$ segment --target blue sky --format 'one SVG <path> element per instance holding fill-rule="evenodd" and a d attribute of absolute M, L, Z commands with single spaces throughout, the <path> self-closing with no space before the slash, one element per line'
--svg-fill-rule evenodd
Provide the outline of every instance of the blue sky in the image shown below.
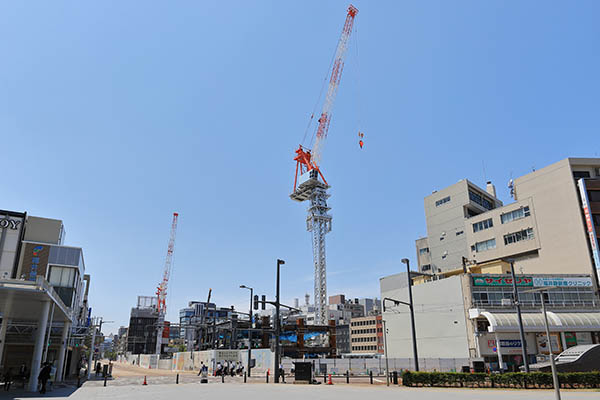
<path fill-rule="evenodd" d="M 204 300 L 210 287 L 218 304 L 246 306 L 249 293 L 238 288 L 239 284 L 254 286 L 259 293 L 274 294 L 275 259 L 283 257 L 282 291 L 285 301 L 313 292 L 311 238 L 305 227 L 306 206 L 289 200 L 294 174 L 293 150 L 300 143 L 343 25 L 347 1 L 216 1 L 4 2 L 0 7 L 0 132 L 2 139 L 2 208 L 63 220 L 67 230 L 66 244 L 84 247 L 87 270 L 92 276 L 91 299 L 95 314 L 113 322 L 105 332 L 126 324 L 137 295 L 152 295 L 162 275 L 172 211 L 181 213 L 168 303 L 170 320 L 191 300 Z M 321 166 L 330 184 L 333 230 L 328 236 L 329 295 L 341 292 L 353 297 L 378 296 L 379 278 L 401 270 L 400 258 L 415 258 L 414 239 L 425 234 L 423 196 L 466 177 L 479 185 L 493 179 L 503 200 L 508 201 L 507 180 L 569 156 L 598 156 L 598 112 L 600 100 L 598 2 L 406 1 L 356 1 L 359 12 Z M 358 149 L 358 128 L 365 132 L 365 149 Z"/>

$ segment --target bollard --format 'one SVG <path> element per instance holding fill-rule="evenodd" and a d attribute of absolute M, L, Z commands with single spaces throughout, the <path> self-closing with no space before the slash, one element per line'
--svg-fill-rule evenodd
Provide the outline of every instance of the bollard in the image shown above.
<path fill-rule="evenodd" d="M 244 383 L 248 382 L 247 381 L 247 374 L 248 373 L 244 372 Z"/>
<path fill-rule="evenodd" d="M 346 383 L 349 384 L 349 372 L 347 369 L 346 374 Z"/>
<path fill-rule="evenodd" d="M 324 379 L 323 383 L 327 383 L 327 376 L 328 375 L 324 374 Z"/>
<path fill-rule="evenodd" d="M 269 370 L 267 370 L 266 377 L 266 383 L 269 383 Z"/>
<path fill-rule="evenodd" d="M 176 378 L 176 384 L 179 384 L 179 373 L 177 373 Z"/>
<path fill-rule="evenodd" d="M 103 386 L 106 387 L 107 383 L 107 375 L 105 375 L 104 378 L 104 382 Z"/>
<path fill-rule="evenodd" d="M 399 384 L 398 383 L 398 373 L 397 371 L 393 371 L 392 373 L 393 383 L 395 385 Z"/>
<path fill-rule="evenodd" d="M 373 384 L 373 374 L 372 369 L 370 372 L 369 370 L 370 384 Z"/>
<path fill-rule="evenodd" d="M 222 383 L 224 383 L 224 378 L 225 374 L 223 372 L 221 375 L 222 379 Z"/>
<path fill-rule="evenodd" d="M 81 378 L 82 377 L 78 376 L 77 386 L 78 388 L 81 387 Z"/>

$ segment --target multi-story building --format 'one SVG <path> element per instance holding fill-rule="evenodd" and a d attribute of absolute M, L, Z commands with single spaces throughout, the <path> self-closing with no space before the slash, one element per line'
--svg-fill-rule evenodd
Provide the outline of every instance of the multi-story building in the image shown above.
<path fill-rule="evenodd" d="M 426 360 L 424 364 L 439 365 L 439 360 L 460 360 L 464 366 L 473 361 L 483 361 L 490 370 L 515 369 L 523 363 L 517 316 L 513 299 L 513 290 L 509 264 L 501 261 L 487 266 L 472 266 L 469 270 L 497 271 L 499 273 L 464 273 L 462 269 L 437 276 L 435 280 L 413 279 L 415 283 L 412 287 L 419 358 Z M 572 345 L 600 343 L 600 301 L 595 294 L 591 276 L 582 274 L 526 274 L 517 276 L 517 284 L 520 292 L 543 287 L 559 287 L 550 290 L 544 295 L 550 326 L 553 352 L 558 353 Z M 532 363 L 548 354 L 548 349 L 539 293 L 519 293 L 519 300 L 522 308 L 527 350 Z M 393 302 L 387 302 L 384 316 L 387 332 L 388 357 L 413 358 L 410 314 L 404 305 L 394 306 Z M 407 278 L 405 272 L 380 278 L 381 297 L 408 301 Z"/>
<path fill-rule="evenodd" d="M 24 363 L 31 372 L 28 388 L 34 392 L 38 386 L 37 377 L 42 359 L 53 363 L 57 371 L 55 380 L 59 382 L 65 377 L 77 373 L 79 361 L 83 356 L 83 339 L 89 330 L 89 307 L 87 297 L 91 278 L 86 274 L 82 248 L 64 245 L 65 231 L 61 220 L 36 217 L 17 212 L 0 211 L 0 314 L 2 321 L 0 328 L 0 369 L 16 369 Z"/>
<path fill-rule="evenodd" d="M 600 159 L 569 158 L 515 179 L 509 183 L 514 202 L 504 205 L 496 198 L 494 186 L 488 184 L 486 193 L 465 179 L 427 197 L 425 203 L 428 237 L 416 240 L 419 271 L 429 276 L 413 277 L 414 287 L 415 315 L 420 357 L 484 360 L 491 369 L 515 368 L 523 362 L 510 277 L 510 263 L 514 264 L 519 286 L 532 288 L 553 287 L 543 297 L 550 311 L 551 341 L 555 353 L 576 343 L 600 343 L 600 319 L 598 289 L 598 228 L 595 223 L 600 222 Z M 524 293 L 520 299 L 523 305 L 527 348 L 533 359 L 549 353 L 539 312 L 540 302 L 539 295 Z M 389 332 L 388 338 L 389 354 L 394 357 L 411 357 L 409 313 L 383 313 Z M 408 301 L 406 273 L 381 278 L 381 296 Z"/>
<path fill-rule="evenodd" d="M 352 351 L 351 347 L 350 328 L 350 324 L 336 325 L 336 347 L 338 355 L 350 353 Z"/>
<path fill-rule="evenodd" d="M 466 179 L 424 198 L 428 237 L 416 240 L 419 271 L 426 273 L 436 273 L 458 269 L 470 264 L 479 264 L 495 260 L 512 260 L 518 273 L 568 273 L 591 274 L 597 291 L 598 286 L 596 270 L 599 266 L 597 236 L 600 226 L 595 226 L 600 220 L 600 159 L 578 158 L 568 158 L 515 179 L 510 183 L 514 202 L 504 206 L 495 196 L 495 189 L 490 183 L 486 193 Z M 585 199 L 588 204 L 585 216 L 583 205 Z M 579 185 L 585 185 L 584 191 L 580 190 Z M 581 197 L 583 192 L 588 199 Z"/>
<path fill-rule="evenodd" d="M 377 316 L 370 316 L 354 318 L 351 320 L 350 329 L 351 353 L 356 354 L 383 354 L 384 350 L 383 336 L 382 319 L 381 315 Z"/>
<path fill-rule="evenodd" d="M 364 310 L 364 315 L 377 315 L 381 313 L 381 301 L 377 298 L 362 298 L 358 299 L 358 304 L 362 306 Z"/>
<path fill-rule="evenodd" d="M 215 303 L 210 303 L 198 301 L 190 301 L 187 307 L 180 310 L 180 330 L 179 334 L 181 339 L 183 339 L 188 349 L 193 349 L 198 350 L 201 338 L 206 338 L 208 333 L 212 332 L 211 329 L 202 326 L 203 324 L 224 322 L 230 319 L 232 314 L 232 308 L 217 307 Z"/>
<path fill-rule="evenodd" d="M 154 354 L 156 350 L 158 313 L 157 308 L 157 296 L 138 296 L 137 306 L 131 309 L 130 319 L 127 338 L 127 351 L 136 354 Z"/>

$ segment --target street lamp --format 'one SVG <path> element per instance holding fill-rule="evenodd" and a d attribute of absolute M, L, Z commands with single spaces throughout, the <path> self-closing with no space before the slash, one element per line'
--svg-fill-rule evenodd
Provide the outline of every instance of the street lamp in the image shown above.
<path fill-rule="evenodd" d="M 412 284 L 413 284 L 411 276 L 410 266 L 409 259 L 404 258 L 400 261 L 405 264 L 407 269 L 408 285 L 409 298 L 411 318 L 411 323 L 413 343 L 413 350 L 415 361 L 415 371 L 419 371 L 419 366 L 417 350 L 416 333 L 414 313 L 414 309 L 412 291 Z"/>
<path fill-rule="evenodd" d="M 276 313 L 275 324 L 275 371 L 274 382 L 279 384 L 280 364 L 280 351 L 279 347 L 280 333 L 280 266 L 285 264 L 285 260 L 277 259 L 277 267 L 276 290 L 276 300 L 275 309 Z"/>
<path fill-rule="evenodd" d="M 248 364 L 247 369 L 248 371 L 247 376 L 250 377 L 251 375 L 251 355 L 252 343 L 252 339 L 253 331 L 252 333 L 253 325 L 252 303 L 253 299 L 253 288 L 245 285 L 240 285 L 240 288 L 250 290 L 250 298 L 249 321 L 249 325 L 248 336 L 249 340 L 248 355 Z"/>
<path fill-rule="evenodd" d="M 552 346 L 548 321 L 543 292 L 553 289 L 557 287 L 545 287 L 541 288 L 533 289 L 522 292 L 523 293 L 534 293 L 539 292 L 544 320 L 550 359 L 553 379 L 553 383 L 555 390 L 555 396 L 556 400 L 561 400 L 560 389 L 556 367 L 552 350 Z"/>
<path fill-rule="evenodd" d="M 518 321 L 519 329 L 522 351 L 523 360 L 524 364 L 525 372 L 529 373 L 530 371 L 527 350 L 527 343 L 525 337 L 523 325 L 520 305 L 519 294 L 517 286 L 513 260 L 510 260 L 510 264 L 512 281 L 514 302 L 517 312 Z"/>

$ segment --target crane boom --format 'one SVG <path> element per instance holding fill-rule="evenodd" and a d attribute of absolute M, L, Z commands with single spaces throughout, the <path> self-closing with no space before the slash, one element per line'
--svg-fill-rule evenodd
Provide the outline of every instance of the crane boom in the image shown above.
<path fill-rule="evenodd" d="M 157 289 L 156 293 L 158 298 L 157 307 L 158 314 L 157 329 L 156 354 L 160 355 L 161 351 L 162 337 L 164 326 L 164 321 L 166 313 L 166 302 L 167 292 L 172 266 L 172 260 L 174 248 L 178 218 L 178 213 L 173 213 L 173 218 L 171 228 L 170 235 L 163 273 L 163 278 Z"/>
<path fill-rule="evenodd" d="M 348 11 L 342 33 L 337 46 L 333 66 L 330 77 L 328 89 L 319 120 L 319 124 L 317 129 L 316 138 L 312 153 L 312 162 L 319 167 L 320 163 L 325 139 L 326 139 L 331 119 L 332 110 L 336 97 L 339 86 L 344 65 L 348 42 L 353 27 L 355 15 L 359 12 L 353 5 L 349 5 Z"/>

